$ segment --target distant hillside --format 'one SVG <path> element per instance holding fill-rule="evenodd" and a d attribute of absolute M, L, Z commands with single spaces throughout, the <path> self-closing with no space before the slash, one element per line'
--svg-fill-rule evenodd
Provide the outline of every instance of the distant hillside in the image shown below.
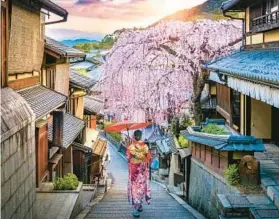
<path fill-rule="evenodd" d="M 209 19 L 214 20 L 227 19 L 229 18 L 224 17 L 221 11 L 220 10 L 222 3 L 226 1 L 227 0 L 209 0 L 204 3 L 200 5 L 193 7 L 193 8 L 181 10 L 171 15 L 164 17 L 161 21 L 175 20 L 180 21 L 191 21 L 199 19 Z M 237 14 L 234 15 L 238 16 Z"/>
<path fill-rule="evenodd" d="M 99 41 L 95 40 L 81 39 L 78 39 L 74 40 L 65 40 L 61 41 L 62 43 L 68 46 L 72 47 L 76 45 L 76 44 L 85 43 L 97 42 Z"/>

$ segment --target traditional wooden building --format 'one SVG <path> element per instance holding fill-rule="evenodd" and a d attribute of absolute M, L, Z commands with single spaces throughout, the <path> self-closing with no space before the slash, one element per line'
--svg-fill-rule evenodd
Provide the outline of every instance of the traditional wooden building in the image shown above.
<path fill-rule="evenodd" d="M 47 117 L 53 111 L 65 105 L 67 97 L 40 85 L 40 77 L 43 58 L 44 42 L 44 26 L 51 23 L 45 21 L 45 12 L 50 15 L 54 14 L 63 19 L 54 21 L 57 23 L 67 20 L 68 12 L 54 3 L 48 0 L 31 1 L 19 0 L 3 0 L 1 3 L 1 114 L 1 152 L 2 156 L 1 163 L 2 181 L 1 185 L 2 189 L 1 214 L 2 218 L 31 218 L 35 217 L 35 201 L 36 193 L 35 189 L 40 183 L 48 178 L 48 162 Z M 11 182 L 14 186 L 11 190 Z"/>
<path fill-rule="evenodd" d="M 270 0 L 256 1 L 231 0 L 224 3 L 222 7 L 224 15 L 230 15 L 230 12 L 245 12 L 245 16 L 243 24 L 243 46 L 241 50 L 229 56 L 208 63 L 205 67 L 210 79 L 217 83 L 217 112 L 222 115 L 230 126 L 243 135 L 251 135 L 262 139 L 266 142 L 273 143 L 279 145 L 279 137 L 278 133 L 279 125 L 279 61 L 279 10 L 278 12 L 279 2 Z"/>
<path fill-rule="evenodd" d="M 88 95 L 84 97 L 84 119 L 86 123 L 86 127 L 90 129 L 96 129 L 97 127 L 98 121 L 104 118 L 104 101 L 100 99 L 93 96 L 88 96 Z"/>
<path fill-rule="evenodd" d="M 51 147 L 48 142 L 49 128 L 49 122 L 52 117 L 52 112 L 58 109 L 62 110 L 65 106 L 67 101 L 67 97 L 59 93 L 38 84 L 28 88 L 18 91 L 19 94 L 25 99 L 32 109 L 36 116 L 36 126 L 35 130 L 36 136 L 36 184 L 39 188 L 42 182 L 50 180 L 49 170 L 48 165 L 49 159 L 52 159 Z M 58 129 L 54 131 L 59 131 Z M 59 150 L 59 148 L 56 149 Z"/>
<path fill-rule="evenodd" d="M 67 110 L 69 112 L 81 119 L 84 119 L 84 105 L 85 97 L 89 92 L 89 90 L 93 87 L 96 82 L 96 81 L 86 76 L 82 75 L 74 70 L 71 69 L 70 74 L 70 79 L 69 100 L 69 104 Z"/>
<path fill-rule="evenodd" d="M 79 144 L 79 145 L 75 144 L 74 149 L 74 172 L 79 178 L 81 180 L 85 183 L 93 183 L 97 182 L 95 178 L 100 179 L 103 175 L 103 169 L 97 168 L 98 164 L 101 167 L 103 157 L 107 152 L 107 147 L 103 147 L 104 151 L 99 149 L 98 148 L 103 144 L 98 144 L 104 142 L 99 140 L 99 131 L 96 130 L 96 127 L 98 119 L 102 118 L 102 113 L 104 105 L 102 101 L 93 97 L 85 96 L 84 99 L 84 118 L 86 135 L 85 143 L 84 141 L 83 145 Z"/>
<path fill-rule="evenodd" d="M 41 76 L 41 81 L 42 85 L 57 91 L 69 97 L 70 68 L 70 64 L 84 61 L 87 55 L 81 51 L 65 45 L 49 37 L 45 37 L 45 46 L 43 64 L 43 68 Z"/>
<path fill-rule="evenodd" d="M 105 170 L 106 172 L 106 162 L 108 159 L 108 144 L 107 140 L 103 139 L 99 137 L 94 144 L 92 148 L 92 152 L 93 152 L 92 156 L 91 165 L 91 182 L 96 182 L 96 180 L 97 180 L 99 184 L 101 179 L 103 184 L 105 182 L 104 178 L 106 177 Z"/>
<path fill-rule="evenodd" d="M 169 175 L 170 165 L 171 160 L 172 148 L 176 146 L 173 146 L 174 143 L 172 138 L 170 137 L 166 137 L 156 141 L 157 150 L 159 157 L 159 174 L 162 175 L 167 176 Z"/>

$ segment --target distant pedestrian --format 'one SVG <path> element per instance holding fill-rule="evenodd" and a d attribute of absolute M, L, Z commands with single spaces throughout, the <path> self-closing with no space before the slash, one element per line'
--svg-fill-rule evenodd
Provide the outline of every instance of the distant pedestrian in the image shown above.
<path fill-rule="evenodd" d="M 139 217 L 140 213 L 143 209 L 142 205 L 144 198 L 148 204 L 150 204 L 151 196 L 149 177 L 149 172 L 150 152 L 148 147 L 145 143 L 141 141 L 142 135 L 142 131 L 138 130 L 134 132 L 134 137 L 136 141 L 129 146 L 128 146 L 126 155 L 128 159 L 129 170 L 128 193 L 128 198 L 130 203 L 131 201 L 134 208 L 133 213 L 133 217 Z"/>

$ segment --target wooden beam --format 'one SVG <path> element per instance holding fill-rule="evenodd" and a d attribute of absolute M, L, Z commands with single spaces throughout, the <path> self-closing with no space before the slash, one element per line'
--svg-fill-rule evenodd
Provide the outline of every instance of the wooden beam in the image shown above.
<path fill-rule="evenodd" d="M 40 76 L 33 76 L 33 77 L 21 79 L 10 81 L 8 83 L 8 87 L 13 88 L 11 89 L 17 90 L 25 88 L 32 86 L 34 86 L 38 84 L 40 84 Z"/>
<path fill-rule="evenodd" d="M 60 57 L 62 56 L 57 53 L 46 48 L 45 49 L 45 53 L 49 55 L 54 57 L 54 58 L 58 59 L 62 58 Z"/>

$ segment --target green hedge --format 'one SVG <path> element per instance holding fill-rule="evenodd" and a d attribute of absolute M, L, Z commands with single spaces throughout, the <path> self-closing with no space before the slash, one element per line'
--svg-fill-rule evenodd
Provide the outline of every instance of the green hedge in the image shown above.
<path fill-rule="evenodd" d="M 209 124 L 205 126 L 204 126 L 201 131 L 202 132 L 210 134 L 214 134 L 219 135 L 226 134 L 225 129 L 215 124 Z"/>

